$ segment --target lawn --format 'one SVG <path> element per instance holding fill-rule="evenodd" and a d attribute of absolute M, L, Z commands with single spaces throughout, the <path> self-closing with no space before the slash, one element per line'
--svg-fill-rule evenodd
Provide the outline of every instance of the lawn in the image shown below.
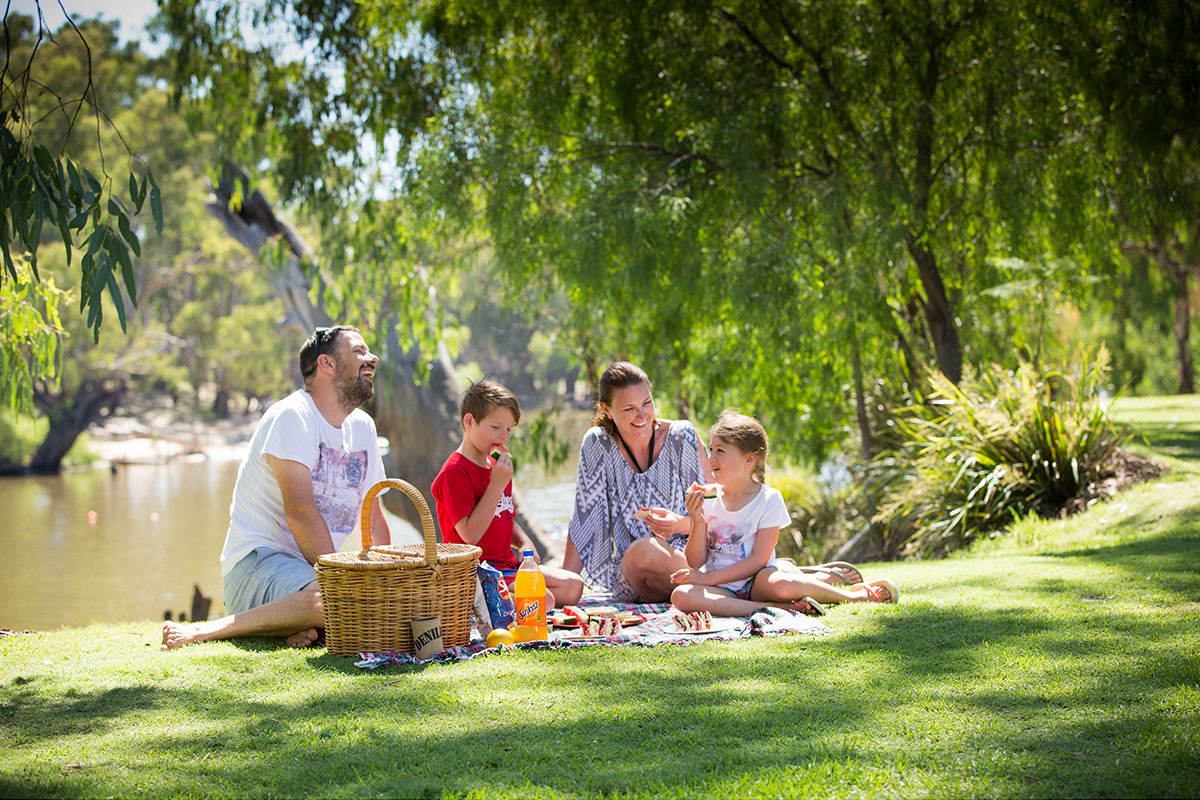
<path fill-rule="evenodd" d="M 947 560 L 867 565 L 867 577 L 888 575 L 902 587 L 899 607 L 835 607 L 826 619 L 835 635 L 656 647 L 505 654 L 459 664 L 363 671 L 321 650 L 292 651 L 265 640 L 201 645 L 168 654 L 157 650 L 157 623 L 103 625 L 0 639 L 0 795 L 9 796 L 647 796 L 985 796 L 989 797 L 1200 796 L 1200 401 L 1190 397 L 1123 400 L 1117 413 L 1145 433 L 1141 451 L 1172 467 L 1168 473 L 1066 521 L 1023 521 L 1011 532 Z"/>

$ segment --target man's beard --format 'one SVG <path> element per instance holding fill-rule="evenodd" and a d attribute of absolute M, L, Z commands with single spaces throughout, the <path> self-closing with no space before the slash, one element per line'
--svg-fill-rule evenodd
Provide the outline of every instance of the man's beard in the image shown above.
<path fill-rule="evenodd" d="M 344 371 L 339 370 L 333 381 L 333 386 L 337 396 L 338 402 L 342 409 L 348 412 L 360 406 L 373 397 L 373 382 L 361 376 L 358 367 Z"/>

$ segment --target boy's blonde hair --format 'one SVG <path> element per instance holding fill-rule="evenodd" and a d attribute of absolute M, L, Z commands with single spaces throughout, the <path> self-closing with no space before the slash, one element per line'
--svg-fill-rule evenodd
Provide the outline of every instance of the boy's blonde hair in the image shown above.
<path fill-rule="evenodd" d="M 752 477 L 760 483 L 764 483 L 767 456 L 768 440 L 764 428 L 756 419 L 732 410 L 725 410 L 710 430 L 710 443 L 717 439 L 732 445 L 742 452 L 753 454 L 757 457 Z"/>
<path fill-rule="evenodd" d="M 521 415 L 519 403 L 515 395 L 499 382 L 489 379 L 482 379 L 472 384 L 466 391 L 460 405 L 460 422 L 469 412 L 477 424 L 498 408 L 507 408 L 513 413 L 514 423 L 519 423 Z"/>

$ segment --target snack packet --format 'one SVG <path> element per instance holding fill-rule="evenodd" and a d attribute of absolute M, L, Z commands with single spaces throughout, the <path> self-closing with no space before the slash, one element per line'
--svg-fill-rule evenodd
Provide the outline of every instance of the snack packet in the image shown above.
<path fill-rule="evenodd" d="M 506 583 L 500 570 L 486 563 L 481 562 L 478 568 L 476 590 L 473 608 L 476 626 L 481 636 L 485 638 L 495 628 L 507 628 L 514 623 L 515 607 Z"/>

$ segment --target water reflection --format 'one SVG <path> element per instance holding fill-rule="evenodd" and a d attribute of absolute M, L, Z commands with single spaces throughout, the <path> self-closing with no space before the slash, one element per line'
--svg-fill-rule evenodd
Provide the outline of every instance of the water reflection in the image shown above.
<path fill-rule="evenodd" d="M 105 469 L 77 471 L 57 476 L 0 478 L 0 508 L 9 509 L 0 530 L 0 545 L 8 561 L 5 580 L 0 582 L 0 628 L 44 630 L 93 622 L 161 619 L 164 611 L 190 611 L 193 584 L 213 600 L 212 616 L 223 613 L 219 557 L 227 528 L 229 504 L 239 464 L 237 460 L 202 459 L 157 465 L 129 465 L 113 473 Z M 532 515 L 561 541 L 569 517 L 574 488 L 573 476 L 536 481 L 522 492 Z M 395 540 L 417 541 L 420 535 L 397 517 L 390 517 Z M 95 522 L 89 522 L 89 512 L 95 512 Z"/>
<path fill-rule="evenodd" d="M 201 460 L 156 466 L 130 466 L 117 471 L 87 470 L 52 476 L 0 479 L 0 507 L 7 508 L 9 518 L 0 539 L 11 565 L 8 578 L 0 586 L 0 627 L 42 629 L 100 621 L 160 618 L 165 609 L 181 610 L 190 608 L 193 583 L 214 599 L 214 608 L 220 608 L 220 572 L 213 555 L 220 550 L 228 520 L 228 507 L 238 462 Z"/>

